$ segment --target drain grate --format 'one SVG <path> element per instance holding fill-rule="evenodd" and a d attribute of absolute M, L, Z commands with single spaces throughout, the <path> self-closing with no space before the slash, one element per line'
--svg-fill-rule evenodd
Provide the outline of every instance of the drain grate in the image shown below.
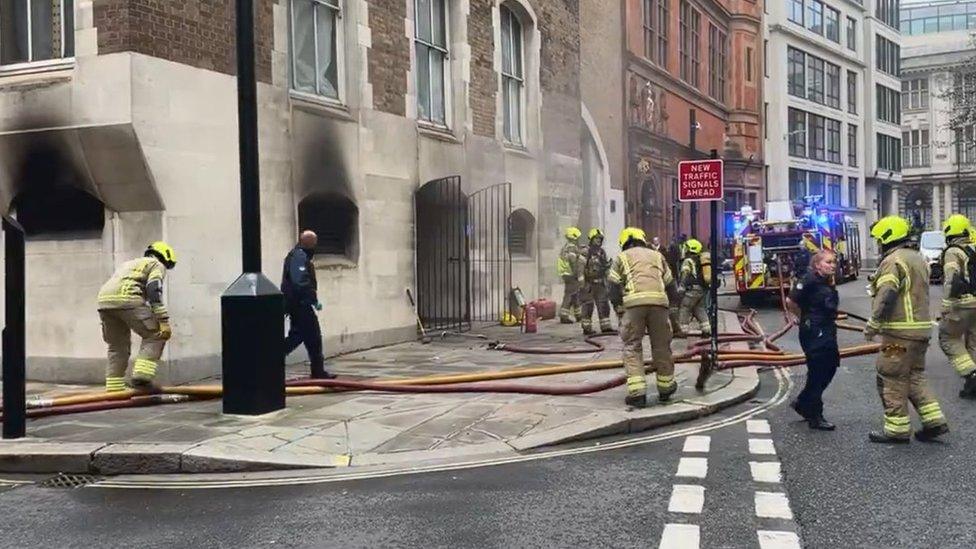
<path fill-rule="evenodd" d="M 41 487 L 49 488 L 70 489 L 81 487 L 95 482 L 98 480 L 95 476 L 83 474 L 69 474 L 61 473 L 40 483 Z"/>

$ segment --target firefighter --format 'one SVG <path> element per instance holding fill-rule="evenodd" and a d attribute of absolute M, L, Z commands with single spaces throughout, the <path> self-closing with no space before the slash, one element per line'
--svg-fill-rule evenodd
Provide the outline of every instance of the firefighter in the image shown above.
<path fill-rule="evenodd" d="M 705 310 L 705 300 L 706 288 L 709 283 L 704 275 L 702 256 L 703 245 L 697 240 L 692 238 L 685 242 L 686 257 L 681 261 L 680 275 L 681 285 L 684 290 L 679 312 L 679 323 L 684 334 L 690 330 L 690 323 L 693 317 L 700 326 L 702 335 L 710 335 L 710 323 Z"/>
<path fill-rule="evenodd" d="M 603 248 L 604 234 L 599 228 L 593 228 L 588 232 L 589 246 L 581 255 L 580 260 L 582 265 L 583 281 L 579 294 L 582 316 L 581 322 L 584 335 L 593 335 L 592 318 L 595 307 L 598 314 L 601 332 L 606 333 L 613 332 L 610 317 L 610 307 L 607 290 L 607 274 L 611 265 Z"/>
<path fill-rule="evenodd" d="M 133 366 L 130 384 L 135 389 L 153 389 L 159 361 L 166 343 L 172 335 L 168 313 L 163 301 L 163 284 L 167 270 L 174 268 L 176 264 L 176 253 L 166 242 L 157 241 L 149 245 L 142 257 L 128 261 L 118 268 L 112 276 L 99 290 L 97 301 L 102 327 L 103 338 L 108 346 L 108 365 L 106 371 L 105 388 L 108 393 L 125 390 L 125 376 L 131 351 L 131 331 L 141 336 L 141 345 Z"/>
<path fill-rule="evenodd" d="M 878 334 L 882 338 L 877 363 L 877 383 L 884 410 L 884 431 L 870 433 L 869 440 L 876 443 L 908 443 L 911 432 L 908 402 L 912 403 L 921 419 L 923 429 L 915 433 L 916 440 L 932 441 L 949 430 L 941 408 L 924 375 L 925 354 L 928 347 L 932 324 L 929 313 L 929 269 L 927 261 L 918 251 L 910 248 L 910 226 L 906 220 L 898 216 L 886 216 L 871 226 L 871 236 L 881 244 L 882 259 L 869 288 L 873 297 L 871 316 L 864 331 L 867 340 L 872 342 Z"/>
<path fill-rule="evenodd" d="M 677 385 L 674 375 L 674 364 L 670 346 L 672 338 L 668 312 L 669 300 L 676 295 L 676 285 L 666 261 L 660 253 L 647 247 L 646 236 L 641 229 L 627 227 L 619 234 L 619 242 L 622 252 L 615 258 L 608 277 L 611 284 L 611 300 L 624 310 L 620 333 L 624 345 L 623 360 L 627 378 L 626 405 L 642 408 L 646 406 L 646 386 L 642 342 L 645 335 L 650 337 L 653 367 L 660 401 L 667 401 L 676 391 Z"/>
<path fill-rule="evenodd" d="M 970 221 L 964 215 L 956 214 L 951 216 L 945 221 L 943 231 L 945 235 L 947 246 L 942 255 L 943 283 L 944 292 L 941 319 L 938 332 L 940 346 L 951 364 L 965 381 L 959 396 L 963 398 L 976 399 L 976 362 L 966 343 L 976 341 L 976 297 L 974 297 L 974 284 L 970 272 L 976 261 L 976 248 L 970 240 Z"/>
<path fill-rule="evenodd" d="M 579 291 L 582 279 L 582 274 L 580 268 L 580 253 L 578 242 L 582 232 L 576 227 L 568 227 L 564 233 L 566 240 L 557 260 L 557 273 L 562 279 L 564 286 L 564 294 L 559 312 L 560 322 L 566 324 L 573 323 L 572 316 L 579 320 L 581 316 L 579 304 Z"/>

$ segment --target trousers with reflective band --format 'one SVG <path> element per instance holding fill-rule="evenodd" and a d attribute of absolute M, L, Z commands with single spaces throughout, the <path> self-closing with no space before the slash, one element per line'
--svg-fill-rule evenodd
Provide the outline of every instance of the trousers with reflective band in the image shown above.
<path fill-rule="evenodd" d="M 131 353 L 131 333 L 134 332 L 142 339 L 133 369 L 133 378 L 151 379 L 156 375 L 158 362 L 166 343 L 160 336 L 158 322 L 148 306 L 134 307 L 136 308 L 100 310 L 103 338 L 108 346 L 108 362 L 106 370 L 106 387 L 110 378 L 124 378 Z"/>
<path fill-rule="evenodd" d="M 885 431 L 889 436 L 906 438 L 910 435 L 909 403 L 916 409 L 924 426 L 929 427 L 947 424 L 945 418 L 941 411 L 936 396 L 930 388 L 925 375 L 925 354 L 928 347 L 928 341 L 900 338 L 882 334 L 880 348 L 876 363 L 878 392 L 884 407 Z"/>
<path fill-rule="evenodd" d="M 976 309 L 962 308 L 956 309 L 955 308 L 943 312 L 939 325 L 938 334 L 939 343 L 949 362 L 960 376 L 967 376 L 976 371 L 976 349 L 971 348 L 976 345 Z"/>
<path fill-rule="evenodd" d="M 624 313 L 620 328 L 620 333 L 623 344 L 623 363 L 628 380 L 639 377 L 643 382 L 645 372 L 642 341 L 645 336 L 649 337 L 651 345 L 652 367 L 657 376 L 659 393 L 668 393 L 674 382 L 674 362 L 670 347 L 672 336 L 667 307 L 642 305 L 627 308 Z"/>
<path fill-rule="evenodd" d="M 704 335 L 710 334 L 710 322 L 706 312 L 705 301 L 705 292 L 703 288 L 699 287 L 693 287 L 685 291 L 680 303 L 679 314 L 679 321 L 682 330 L 686 332 L 694 329 L 692 323 L 693 319 Z"/>

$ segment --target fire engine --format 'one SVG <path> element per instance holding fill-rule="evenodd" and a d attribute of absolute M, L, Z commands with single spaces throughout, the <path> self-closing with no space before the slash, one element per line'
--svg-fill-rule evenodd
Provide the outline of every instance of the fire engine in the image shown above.
<path fill-rule="evenodd" d="M 768 202 L 764 213 L 747 206 L 730 214 L 726 224 L 733 256 L 733 272 L 737 294 L 744 305 L 751 305 L 770 295 L 779 295 L 781 287 L 788 292 L 795 277 L 804 273 L 811 255 L 822 249 L 833 249 L 838 255 L 837 283 L 855 279 L 859 276 L 860 258 L 858 226 L 848 217 L 818 204 L 820 197 L 812 196 L 797 204 L 786 201 Z"/>

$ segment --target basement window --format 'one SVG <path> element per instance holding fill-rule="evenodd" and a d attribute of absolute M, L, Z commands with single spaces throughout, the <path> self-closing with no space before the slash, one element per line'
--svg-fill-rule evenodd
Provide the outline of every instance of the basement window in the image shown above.
<path fill-rule="evenodd" d="M 15 210 L 17 220 L 23 227 L 27 236 L 56 236 L 60 237 L 69 236 L 81 237 L 100 236 L 105 223 L 104 205 L 101 201 L 85 191 L 70 185 L 44 185 L 30 188 L 17 195 L 12 204 L 12 210 Z"/>
<path fill-rule="evenodd" d="M 532 257 L 532 236 L 534 232 L 534 218 L 531 213 L 524 209 L 519 209 L 512 212 L 509 217 L 509 230 L 508 241 L 510 254 L 514 257 Z"/>
<path fill-rule="evenodd" d="M 353 262 L 358 261 L 358 208 L 350 198 L 337 194 L 313 194 L 303 199 L 298 206 L 299 225 L 301 230 L 313 230 L 318 236 L 318 244 L 316 248 L 316 254 L 338 258 L 343 258 Z"/>

